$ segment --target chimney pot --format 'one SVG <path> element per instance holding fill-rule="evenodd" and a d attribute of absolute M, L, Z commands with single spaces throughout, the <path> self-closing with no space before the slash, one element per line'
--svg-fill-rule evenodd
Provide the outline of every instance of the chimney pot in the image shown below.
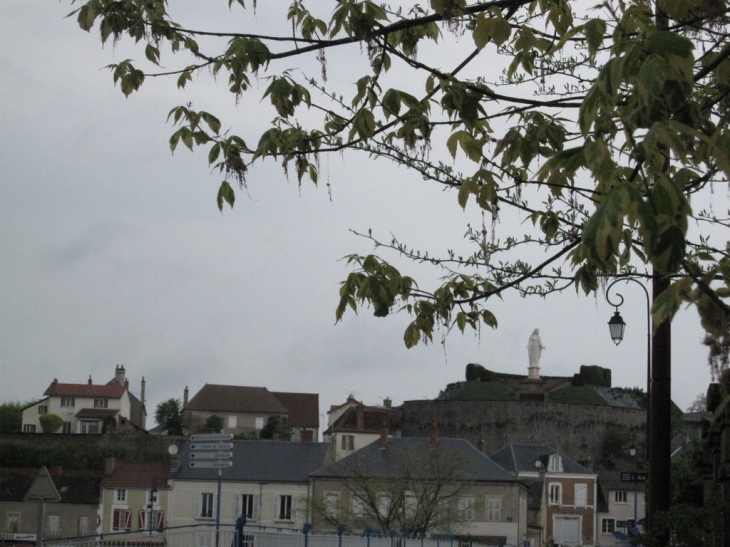
<path fill-rule="evenodd" d="M 88 385 L 92 385 L 92 377 L 90 374 L 88 380 Z"/>
<path fill-rule="evenodd" d="M 383 429 L 381 430 L 380 443 L 380 448 L 384 450 L 387 446 L 388 438 L 388 431 L 387 429 Z"/>

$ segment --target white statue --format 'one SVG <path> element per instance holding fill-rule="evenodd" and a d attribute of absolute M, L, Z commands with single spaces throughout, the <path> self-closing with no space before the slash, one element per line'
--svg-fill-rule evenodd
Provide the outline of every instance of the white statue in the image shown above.
<path fill-rule="evenodd" d="M 528 350 L 529 362 L 528 377 L 537 379 L 539 376 L 539 362 L 542 350 L 546 348 L 542 344 L 539 333 L 539 329 L 536 328 L 530 336 L 528 342 L 527 348 Z"/>

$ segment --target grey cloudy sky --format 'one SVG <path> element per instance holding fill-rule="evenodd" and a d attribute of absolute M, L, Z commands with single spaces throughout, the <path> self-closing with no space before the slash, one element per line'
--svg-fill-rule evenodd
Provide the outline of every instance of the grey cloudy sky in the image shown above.
<path fill-rule="evenodd" d="M 409 320 L 404 313 L 378 320 L 366 309 L 334 325 L 339 283 L 349 272 L 340 258 L 351 252 L 369 253 L 371 245 L 348 230 L 370 230 L 387 240 L 390 232 L 418 247 L 440 250 L 459 245 L 466 224 L 482 222 L 476 208 L 459 209 L 454 193 L 446 193 L 401 168 L 362 157 L 323 157 L 320 187 L 288 181 L 277 164 L 265 163 L 250 177 L 249 196 L 239 194 L 234 210 L 219 212 L 214 202 L 220 177 L 208 171 L 203 150 L 193 154 L 183 148 L 171 156 L 167 143 L 172 127 L 164 122 L 169 110 L 188 99 L 169 82 L 151 81 L 127 99 L 114 86 L 106 65 L 132 55 L 126 43 L 101 48 L 95 30 L 89 36 L 64 16 L 72 9 L 67 1 L 4 0 L 0 6 L 0 178 L 0 269 L 0 364 L 6 380 L 0 387 L 0 401 L 26 401 L 40 397 L 53 378 L 72 383 L 109 381 L 117 364 L 124 363 L 134 391 L 145 376 L 150 427 L 156 404 L 171 397 L 181 398 L 186 384 L 194 394 L 204 383 L 265 386 L 272 390 L 320 393 L 321 414 L 351 394 L 369 404 L 435 397 L 447 383 L 462 380 L 466 363 L 475 362 L 501 372 L 526 373 L 528 336 L 538 327 L 545 347 L 541 363 L 544 375 L 572 375 L 582 363 L 612 368 L 614 386 L 645 386 L 645 299 L 638 286 L 626 285 L 622 313 L 628 324 L 626 341 L 615 348 L 605 326 L 613 310 L 601 296 L 585 298 L 571 290 L 544 300 L 523 300 L 511 294 L 493 304 L 500 326 L 476 335 L 451 333 L 445 342 L 406 350 L 401 336 Z M 673 332 L 673 399 L 684 409 L 711 379 L 695 311 L 680 311 Z M 273 115 L 257 102 L 234 105 L 231 97 L 214 90 L 225 85 L 209 80 L 191 87 L 191 94 L 214 110 L 225 107 L 242 127 L 260 128 Z M 222 12 L 194 13 L 198 28 L 211 28 Z M 422 271 L 396 260 L 403 273 Z M 266 12 L 258 13 L 257 24 L 265 24 Z"/>

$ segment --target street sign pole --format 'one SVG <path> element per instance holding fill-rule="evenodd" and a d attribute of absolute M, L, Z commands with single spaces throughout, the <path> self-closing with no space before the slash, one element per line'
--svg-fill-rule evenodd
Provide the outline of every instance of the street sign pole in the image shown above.
<path fill-rule="evenodd" d="M 217 490 L 216 518 L 215 546 L 219 547 L 219 540 L 220 518 L 221 492 L 222 473 L 222 469 L 218 467 L 217 479 L 218 477 Z"/>

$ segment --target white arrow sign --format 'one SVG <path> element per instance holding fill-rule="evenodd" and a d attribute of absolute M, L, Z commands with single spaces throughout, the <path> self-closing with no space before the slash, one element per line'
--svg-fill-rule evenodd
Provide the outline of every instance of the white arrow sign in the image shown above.
<path fill-rule="evenodd" d="M 191 461 L 189 464 L 190 468 L 214 468 L 221 469 L 228 468 L 232 467 L 232 462 L 228 460 L 223 461 L 215 460 L 210 460 L 206 461 Z"/>
<path fill-rule="evenodd" d="M 191 435 L 190 438 L 191 441 L 203 442 L 208 441 L 225 441 L 233 439 L 233 435 L 229 433 L 216 433 L 214 434 L 203 434 Z"/>
<path fill-rule="evenodd" d="M 219 460 L 228 459 L 232 458 L 233 454 L 232 452 L 190 452 L 190 460 L 212 460 L 216 459 Z"/>
<path fill-rule="evenodd" d="M 191 443 L 190 446 L 191 452 L 192 450 L 199 451 L 210 451 L 231 450 L 233 447 L 233 443 L 203 443 L 199 442 L 197 443 Z"/>

